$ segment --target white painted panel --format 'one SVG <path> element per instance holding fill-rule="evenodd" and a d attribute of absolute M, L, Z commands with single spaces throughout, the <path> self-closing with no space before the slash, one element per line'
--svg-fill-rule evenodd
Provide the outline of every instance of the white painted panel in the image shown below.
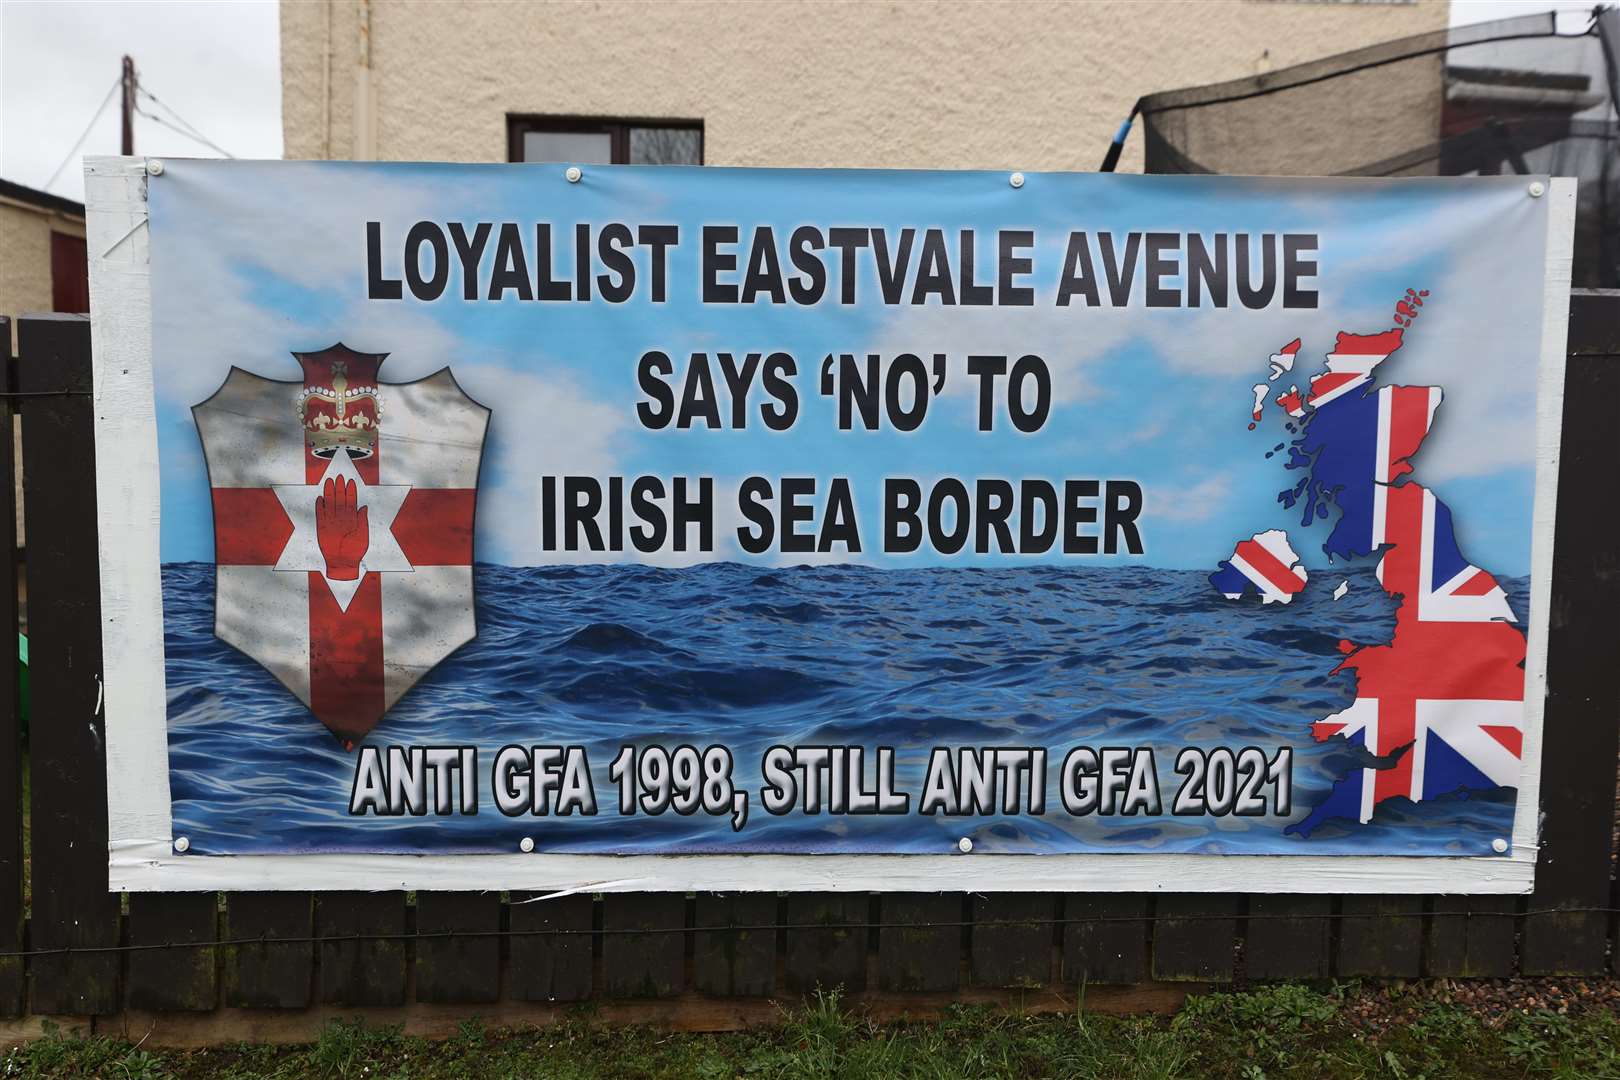
<path fill-rule="evenodd" d="M 782 856 L 628 856 L 523 854 L 439 856 L 372 855 L 174 856 L 166 845 L 135 845 L 113 849 L 111 887 L 128 891 L 304 888 L 377 890 L 394 889 L 455 890 L 499 880 L 507 888 L 562 892 L 713 891 L 1038 891 L 1252 892 L 1258 887 L 1285 893 L 1452 893 L 1511 894 L 1530 892 L 1535 853 L 1515 851 L 1511 856 L 1462 858 L 1156 855 L 962 855 L 953 847 L 939 855 Z"/>
<path fill-rule="evenodd" d="M 1577 181 L 1571 178 L 1552 178 L 1547 190 L 1548 218 L 1539 379 L 1536 403 L 1536 477 L 1532 518 L 1531 593 L 1526 662 L 1524 764 L 1515 813 L 1513 852 L 1533 852 L 1539 843 L 1542 733 L 1547 689 L 1547 647 L 1565 373 Z"/>
<path fill-rule="evenodd" d="M 96 310 L 91 325 L 97 475 L 96 486 L 101 595 L 109 841 L 113 850 L 123 843 L 155 844 L 168 852 L 171 828 L 159 539 L 159 472 L 151 356 L 151 317 L 145 168 L 142 159 L 90 158 L 86 160 L 87 243 L 90 282 Z"/>

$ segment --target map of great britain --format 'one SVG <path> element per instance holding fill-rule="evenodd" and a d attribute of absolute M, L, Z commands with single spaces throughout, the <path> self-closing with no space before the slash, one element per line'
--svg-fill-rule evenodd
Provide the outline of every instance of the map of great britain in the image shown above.
<path fill-rule="evenodd" d="M 1409 288 L 1395 306 L 1394 327 L 1371 335 L 1340 332 L 1321 372 L 1312 375 L 1304 395 L 1294 384 L 1273 399 L 1290 436 L 1286 467 L 1303 475 L 1278 497 L 1285 506 L 1302 508 L 1301 526 L 1309 528 L 1340 511 L 1322 546 L 1329 558 L 1353 559 L 1376 555 L 1379 587 L 1396 601 L 1395 633 L 1387 644 L 1338 643 L 1344 658 L 1334 670 L 1354 673 L 1357 694 L 1349 707 L 1312 724 L 1317 742 L 1337 739 L 1364 752 L 1359 765 L 1337 779 L 1328 795 L 1288 832 L 1307 836 L 1331 818 L 1366 823 L 1388 799 L 1419 801 L 1455 794 L 1517 786 L 1522 755 L 1525 637 L 1496 578 L 1468 561 L 1458 547 L 1450 508 L 1429 489 L 1410 479 L 1412 460 L 1430 431 L 1443 398 L 1442 387 L 1379 385 L 1377 368 L 1399 349 L 1429 296 Z M 1241 541 L 1210 579 L 1213 588 L 1232 601 L 1256 591 L 1265 603 L 1289 603 L 1304 589 L 1308 577 L 1284 532 L 1272 529 Z M 1270 387 L 1292 371 L 1303 342 L 1296 339 L 1271 356 L 1269 382 L 1255 385 L 1250 430 L 1262 422 Z"/>

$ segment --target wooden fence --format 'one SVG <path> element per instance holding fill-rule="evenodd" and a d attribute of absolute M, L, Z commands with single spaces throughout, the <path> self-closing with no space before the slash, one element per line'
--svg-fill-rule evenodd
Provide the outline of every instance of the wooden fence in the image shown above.
<path fill-rule="evenodd" d="M 1608 414 L 1620 399 L 1620 292 L 1573 296 L 1550 630 L 1540 859 L 1530 897 L 1051 894 L 615 894 L 547 899 L 483 892 L 108 894 L 103 735 L 89 321 L 73 316 L 22 318 L 15 360 L 5 348 L 5 407 L 21 412 L 32 724 L 24 753 L 14 664 L 0 667 L 0 1017 L 213 1013 L 360 1007 L 459 1006 L 494 1017 L 521 1017 L 526 1003 L 601 1002 L 604 1016 L 629 999 L 654 999 L 661 1011 L 640 1014 L 678 1026 L 727 1026 L 751 1015 L 742 1004 L 829 986 L 901 1009 L 1019 987 L 1024 1000 L 1068 1001 L 1082 981 L 1095 1002 L 1101 987 L 1289 979 L 1602 973 L 1612 963 L 1617 897 L 1613 872 L 1617 739 L 1620 734 L 1620 542 L 1613 503 L 1620 474 L 1620 423 Z M 17 611 L 16 565 L 0 569 L 0 606 Z M 7 470 L 13 468 L 13 442 L 0 439 Z M 32 763 L 25 817 L 23 764 Z M 25 851 L 33 864 L 25 900 Z"/>

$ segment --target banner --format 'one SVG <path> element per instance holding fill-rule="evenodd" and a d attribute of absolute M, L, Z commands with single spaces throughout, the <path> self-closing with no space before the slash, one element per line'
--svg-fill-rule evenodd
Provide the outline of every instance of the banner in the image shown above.
<path fill-rule="evenodd" d="M 113 888 L 920 888 L 1523 891 L 1532 867 L 1572 184 L 1524 177 L 1376 181 L 668 168 L 104 160 L 90 168 Z"/>

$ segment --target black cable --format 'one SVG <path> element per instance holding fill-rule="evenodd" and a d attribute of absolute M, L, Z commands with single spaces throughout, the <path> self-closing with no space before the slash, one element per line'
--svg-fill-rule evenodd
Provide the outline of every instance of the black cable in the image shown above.
<path fill-rule="evenodd" d="M 94 113 L 85 128 L 66 155 L 43 186 L 42 190 L 47 190 L 71 161 L 118 90 L 122 82 L 122 74 L 113 81 L 106 95 Z"/>
<path fill-rule="evenodd" d="M 168 112 L 181 127 L 154 114 L 136 107 L 140 114 L 189 138 L 214 150 L 226 158 L 234 159 L 235 156 L 205 136 L 198 128 L 183 117 L 172 107 L 168 105 L 146 89 L 144 85 L 137 82 L 136 88 L 137 94 L 142 95 L 156 105 Z"/>
<path fill-rule="evenodd" d="M 227 158 L 234 159 L 233 155 L 209 140 L 184 129 L 156 114 L 141 108 L 137 105 L 135 109 L 136 113 L 191 140 L 207 147 Z"/>

